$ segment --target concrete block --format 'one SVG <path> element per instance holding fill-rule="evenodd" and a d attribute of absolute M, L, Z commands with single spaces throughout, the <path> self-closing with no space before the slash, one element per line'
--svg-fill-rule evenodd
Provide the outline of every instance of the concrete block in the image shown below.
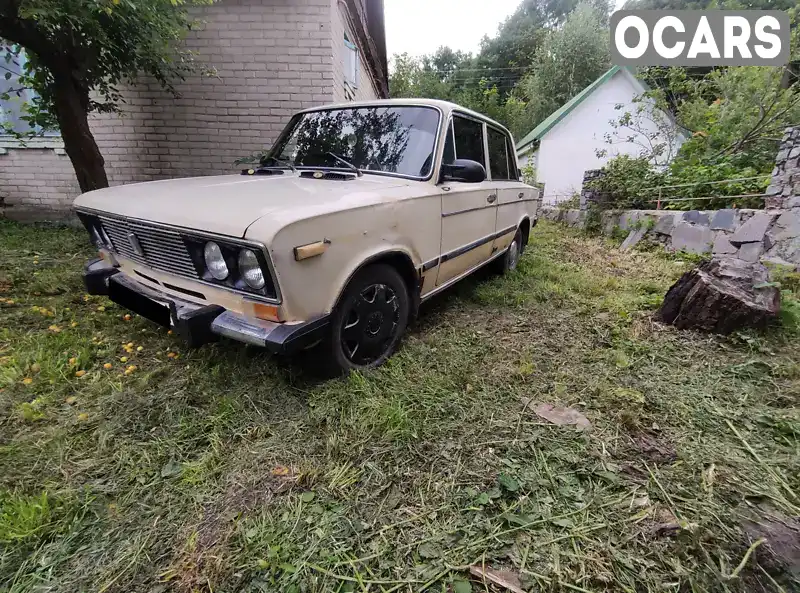
<path fill-rule="evenodd" d="M 748 243 L 762 243 L 765 234 L 775 218 L 775 215 L 764 212 L 757 212 L 753 217 L 733 233 L 729 240 L 733 245 L 738 246 Z"/>
<path fill-rule="evenodd" d="M 737 219 L 737 211 L 733 209 L 724 209 L 715 212 L 711 220 L 710 228 L 713 230 L 718 230 L 733 231 L 736 229 Z"/>
<path fill-rule="evenodd" d="M 680 222 L 675 228 L 671 235 L 672 247 L 676 250 L 683 250 L 691 253 L 702 254 L 710 252 L 712 247 L 713 236 L 712 231 L 708 227 L 692 225 L 685 222 Z"/>

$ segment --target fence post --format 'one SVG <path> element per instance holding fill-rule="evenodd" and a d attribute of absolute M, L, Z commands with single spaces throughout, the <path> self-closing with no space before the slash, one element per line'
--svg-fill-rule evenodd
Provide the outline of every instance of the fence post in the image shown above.
<path fill-rule="evenodd" d="M 657 206 L 657 210 L 660 210 L 661 208 L 662 188 L 662 186 L 659 186 L 658 191 L 658 197 Z"/>

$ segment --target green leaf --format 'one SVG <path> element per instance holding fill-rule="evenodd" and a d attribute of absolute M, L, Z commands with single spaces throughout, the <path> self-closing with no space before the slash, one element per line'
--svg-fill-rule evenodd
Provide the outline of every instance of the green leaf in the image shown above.
<path fill-rule="evenodd" d="M 498 476 L 498 482 L 500 486 L 509 492 L 515 492 L 519 490 L 520 486 L 519 482 L 514 478 L 507 474 L 503 473 Z"/>
<path fill-rule="evenodd" d="M 308 492 L 304 492 L 301 496 L 301 501 L 304 503 L 309 503 L 313 501 L 315 497 L 315 493 L 311 491 L 306 491 Z"/>
<path fill-rule="evenodd" d="M 472 593 L 473 589 L 471 584 L 467 581 L 461 580 L 457 580 L 452 582 L 452 588 L 454 593 Z"/>
<path fill-rule="evenodd" d="M 161 478 L 171 478 L 177 476 L 181 474 L 183 470 L 183 465 L 179 462 L 173 459 L 171 459 L 168 463 L 163 466 L 161 472 Z"/>
<path fill-rule="evenodd" d="M 439 548 L 434 544 L 430 543 L 424 543 L 419 546 L 418 552 L 421 558 L 428 559 L 437 558 L 441 556 L 441 552 Z"/>
<path fill-rule="evenodd" d="M 557 526 L 567 528 L 575 526 L 573 522 L 570 518 L 564 517 L 563 518 L 551 519 L 551 523 Z"/>
<path fill-rule="evenodd" d="M 612 472 L 606 471 L 597 471 L 593 473 L 603 479 L 610 484 L 617 485 L 621 483 L 620 477 Z"/>

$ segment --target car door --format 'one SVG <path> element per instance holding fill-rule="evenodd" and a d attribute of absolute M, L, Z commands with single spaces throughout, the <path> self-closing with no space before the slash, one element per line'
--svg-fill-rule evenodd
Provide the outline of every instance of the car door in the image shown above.
<path fill-rule="evenodd" d="M 441 256 L 436 285 L 440 286 L 470 270 L 487 260 L 492 252 L 495 227 L 495 217 L 497 196 L 490 181 L 486 180 L 479 183 L 449 181 L 442 186 L 441 243 Z M 455 113 L 451 120 L 445 144 L 443 163 L 450 164 L 456 159 L 467 159 L 476 161 L 486 166 L 485 123 L 461 113 Z"/>
<path fill-rule="evenodd" d="M 493 253 L 505 250 L 513 239 L 516 230 L 528 211 L 532 201 L 535 197 L 536 189 L 526 185 L 519 180 L 519 175 L 513 143 L 508 132 L 490 125 L 486 127 L 489 158 L 489 167 L 493 188 L 497 195 L 496 239 L 493 244 Z"/>

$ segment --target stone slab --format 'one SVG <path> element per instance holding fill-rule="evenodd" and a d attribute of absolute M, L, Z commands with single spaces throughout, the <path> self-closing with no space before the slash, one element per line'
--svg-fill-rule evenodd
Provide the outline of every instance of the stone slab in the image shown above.
<path fill-rule="evenodd" d="M 763 243 L 757 242 L 747 243 L 741 246 L 737 255 L 738 258 L 747 262 L 754 263 L 758 261 L 760 257 L 764 252 L 764 248 Z"/>
<path fill-rule="evenodd" d="M 772 238 L 776 242 L 800 236 L 800 210 L 793 212 L 786 212 L 779 216 L 771 232 Z"/>
<path fill-rule="evenodd" d="M 670 235 L 675 227 L 675 222 L 676 214 L 665 214 L 663 215 L 659 215 L 656 223 L 653 230 L 656 233 L 664 235 Z"/>
<path fill-rule="evenodd" d="M 621 246 L 621 251 L 627 251 L 634 247 L 637 244 L 644 238 L 648 231 L 648 228 L 645 226 L 638 229 L 633 229 L 625 240 Z"/>
<path fill-rule="evenodd" d="M 708 226 L 710 223 L 710 221 L 708 213 L 701 211 L 693 210 L 684 213 L 683 217 L 683 221 L 699 225 Z"/>
<path fill-rule="evenodd" d="M 724 232 L 719 232 L 716 237 L 713 244 L 712 251 L 713 255 L 733 255 L 738 252 L 738 248 L 733 245 L 729 242 L 728 237 Z"/>
<path fill-rule="evenodd" d="M 775 217 L 774 215 L 763 212 L 758 212 L 743 225 L 733 233 L 729 240 L 734 246 L 740 246 L 747 243 L 762 242 L 765 234 Z"/>
<path fill-rule="evenodd" d="M 642 215 L 639 211 L 630 210 L 622 212 L 619 219 L 619 225 L 618 225 L 621 230 L 628 231 L 638 223 Z"/>
<path fill-rule="evenodd" d="M 724 209 L 715 212 L 711 220 L 710 227 L 713 230 L 718 230 L 733 231 L 736 229 L 737 221 L 737 211 L 733 209 Z"/>
<path fill-rule="evenodd" d="M 671 235 L 672 245 L 675 250 L 681 250 L 697 254 L 706 254 L 712 249 L 713 235 L 709 227 L 692 225 L 685 222 L 681 222 L 676 226 Z"/>
<path fill-rule="evenodd" d="M 612 235 L 614 230 L 618 225 L 619 217 L 619 213 L 614 211 L 606 211 L 602 213 L 601 220 L 602 230 L 603 234 L 608 236 Z"/>

